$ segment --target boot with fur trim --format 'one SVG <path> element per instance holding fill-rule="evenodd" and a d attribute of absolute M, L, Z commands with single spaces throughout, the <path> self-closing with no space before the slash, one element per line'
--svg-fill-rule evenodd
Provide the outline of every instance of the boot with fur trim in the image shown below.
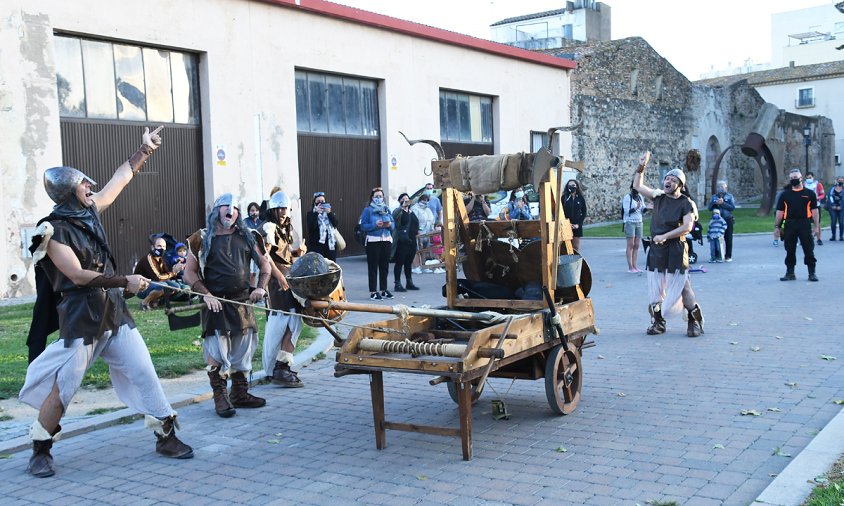
<path fill-rule="evenodd" d="M 651 317 L 651 325 L 646 332 L 649 335 L 656 335 L 663 334 L 666 330 L 666 322 L 661 312 L 661 308 L 660 304 L 653 304 L 649 306 L 649 310 Z"/>
<path fill-rule="evenodd" d="M 236 411 L 229 398 L 226 384 L 227 380 L 219 375 L 219 367 L 211 367 L 208 372 L 210 383 L 212 388 L 215 411 L 220 417 L 227 418 L 235 415 Z"/>
<path fill-rule="evenodd" d="M 178 426 L 176 419 L 176 413 L 162 420 L 146 414 L 145 423 L 146 427 L 153 430 L 157 439 L 156 448 L 156 452 L 161 455 L 171 458 L 180 459 L 186 459 L 193 458 L 193 453 L 192 448 L 181 441 L 177 438 L 175 433 Z"/>
<path fill-rule="evenodd" d="M 41 478 L 53 476 L 55 473 L 53 462 L 53 458 L 50 452 L 53 442 L 59 440 L 61 429 L 60 425 L 51 433 L 44 428 L 37 419 L 30 428 L 30 434 L 33 444 L 33 453 L 29 461 L 28 470 L 31 475 Z"/>
<path fill-rule="evenodd" d="M 239 408 L 258 408 L 262 407 L 266 404 L 266 400 L 248 393 L 248 381 L 244 372 L 237 371 L 231 374 L 232 386 L 231 388 L 230 399 L 234 407 Z"/>
<path fill-rule="evenodd" d="M 688 311 L 688 324 L 687 333 L 688 337 L 697 337 L 704 333 L 704 318 L 701 310 L 698 304 L 695 304 L 694 308 Z"/>
<path fill-rule="evenodd" d="M 304 387 L 304 383 L 299 379 L 297 373 L 290 368 L 293 362 L 293 354 L 281 350 L 278 354 L 271 379 L 273 384 L 288 388 L 299 388 Z"/>

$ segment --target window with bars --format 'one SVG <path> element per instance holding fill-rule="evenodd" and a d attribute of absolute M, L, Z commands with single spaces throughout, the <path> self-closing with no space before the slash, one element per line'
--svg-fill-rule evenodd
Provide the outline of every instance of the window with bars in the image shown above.
<path fill-rule="evenodd" d="M 200 120 L 198 73 L 198 60 L 195 54 L 61 35 L 55 36 L 56 74 L 60 113 L 61 117 L 138 121 L 152 121 L 164 123 L 198 124 Z"/>
<path fill-rule="evenodd" d="M 440 90 L 440 117 L 441 141 L 446 142 L 493 144 L 493 127 L 492 98 L 487 96 L 473 95 L 457 92 Z"/>
<path fill-rule="evenodd" d="M 296 71 L 295 76 L 297 127 L 299 132 L 336 134 L 340 135 L 374 137 L 379 136 L 379 123 L 377 85 L 375 81 L 307 71 Z"/>
<path fill-rule="evenodd" d="M 812 107 L 815 105 L 814 88 L 802 88 L 798 90 L 798 96 L 797 100 L 796 107 L 800 108 L 805 107 Z"/>

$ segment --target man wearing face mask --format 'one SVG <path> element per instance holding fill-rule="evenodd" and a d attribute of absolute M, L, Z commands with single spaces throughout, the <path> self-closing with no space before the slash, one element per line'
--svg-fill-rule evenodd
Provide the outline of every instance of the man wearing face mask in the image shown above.
<path fill-rule="evenodd" d="M 704 332 L 704 318 L 691 285 L 689 273 L 688 247 L 685 241 L 686 234 L 690 232 L 697 217 L 697 206 L 683 191 L 687 179 L 681 169 L 671 169 L 663 179 L 663 189 L 652 189 L 643 184 L 644 174 L 651 154 L 647 151 L 641 158 L 633 179 L 633 188 L 646 198 L 653 200 L 653 209 L 651 226 L 652 242 L 648 252 L 646 264 L 650 302 L 651 325 L 646 331 L 650 336 L 666 332 L 666 321 L 663 314 L 680 312 L 684 307 L 688 315 L 687 337 L 697 337 Z"/>
<path fill-rule="evenodd" d="M 439 198 L 434 197 L 433 192 L 433 184 L 429 182 L 425 186 L 425 194 L 428 198 L 428 206 L 432 213 L 434 217 L 435 221 L 435 225 L 437 224 L 442 225 L 443 221 L 443 210 L 442 203 Z"/>
<path fill-rule="evenodd" d="M 152 243 L 150 253 L 136 264 L 134 273 L 159 283 L 168 285 L 178 290 L 182 286 L 175 280 L 184 269 L 185 263 L 174 263 L 172 269 L 168 269 L 164 256 L 166 249 L 166 240 L 162 237 L 154 235 L 150 237 Z M 156 301 L 165 295 L 162 286 L 150 284 L 146 289 L 138 293 L 137 297 L 143 300 L 140 304 L 140 310 L 149 310 Z"/>
<path fill-rule="evenodd" d="M 61 433 L 60 421 L 90 366 L 100 357 L 108 364 L 112 385 L 120 400 L 133 409 L 146 415 L 146 427 L 153 429 L 157 437 L 156 452 L 167 457 L 182 459 L 193 457 L 192 449 L 176 437 L 176 413 L 167 401 L 143 338 L 139 332 L 122 296 L 124 289 L 134 294 L 147 287 L 149 280 L 137 274 L 123 276 L 115 274 L 115 264 L 99 214 L 111 205 L 161 143 L 160 127 L 152 132 L 145 128 L 142 143 L 135 154 L 122 164 L 102 190 L 96 193 L 92 191 L 95 181 L 73 167 L 55 167 L 44 171 L 44 184 L 47 194 L 56 204 L 49 216 L 39 222 L 30 250 L 35 264 L 41 269 L 49 285 L 39 287 L 39 300 L 35 306 L 43 311 L 32 319 L 58 322 L 58 339 L 44 349 L 29 365 L 18 400 L 40 410 L 30 430 L 33 448 L 28 470 L 34 477 L 48 477 L 56 474 L 50 449 Z M 60 296 L 57 306 L 48 307 L 39 304 L 45 288 Z M 105 451 L 134 451 L 124 447 Z M 95 451 L 105 450 L 99 445 Z"/>
<path fill-rule="evenodd" d="M 207 308 L 203 309 L 203 354 L 208 367 L 208 374 L 213 393 L 215 411 L 222 418 L 232 417 L 236 412 L 235 408 L 257 408 L 265 405 L 265 400 L 248 393 L 247 375 L 252 369 L 252 359 L 258 344 L 257 326 L 252 307 L 225 302 L 217 298 L 255 303 L 263 299 L 270 274 L 270 266 L 256 241 L 261 236 L 246 227 L 241 217 L 237 199 L 231 194 L 223 194 L 216 200 L 207 218 L 207 227 L 196 232 L 188 239 L 190 249 L 183 278 L 192 291 L 204 295 L 203 300 Z M 256 289 L 250 289 L 250 260 L 260 266 Z M 229 376 L 232 380 L 231 395 L 226 389 Z"/>
<path fill-rule="evenodd" d="M 734 197 L 728 190 L 727 182 L 722 180 L 717 182 L 718 192 L 712 196 L 708 207 L 710 211 L 719 210 L 721 217 L 726 222 L 727 226 L 724 236 L 725 249 L 724 256 L 724 261 L 728 262 L 732 261 L 733 232 L 735 219 L 732 213 L 736 207 Z"/>
<path fill-rule="evenodd" d="M 813 172 L 807 172 L 803 186 L 805 188 L 814 192 L 817 198 L 818 208 L 820 208 L 825 205 L 825 194 L 823 184 L 815 179 Z M 817 240 L 817 245 L 822 247 L 823 243 L 820 235 L 819 234 Z M 819 212 L 818 223 L 820 224 L 822 217 Z"/>
<path fill-rule="evenodd" d="M 799 169 L 795 168 L 789 172 L 790 189 L 784 190 L 777 201 L 774 239 L 778 240 L 782 236 L 786 252 L 785 264 L 787 269 L 785 275 L 779 279 L 785 281 L 795 280 L 796 248 L 799 239 L 804 255 L 804 263 L 808 269 L 808 281 L 818 281 L 816 274 L 816 259 L 813 252 L 814 246 L 812 239 L 815 235 L 820 242 L 821 234 L 816 193 L 803 186 L 801 173 Z"/>

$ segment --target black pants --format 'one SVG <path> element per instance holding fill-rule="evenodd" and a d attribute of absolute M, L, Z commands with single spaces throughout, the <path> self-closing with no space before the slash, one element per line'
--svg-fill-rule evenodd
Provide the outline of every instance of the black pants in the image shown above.
<path fill-rule="evenodd" d="M 732 257 L 733 235 L 735 218 L 731 216 L 731 217 L 726 219 L 727 226 L 724 235 L 725 251 L 723 256 L 725 260 L 727 259 L 731 259 Z"/>
<path fill-rule="evenodd" d="M 367 242 L 365 247 L 366 251 L 368 270 L 368 279 L 370 292 L 380 291 L 377 288 L 379 280 L 380 282 L 381 292 L 387 290 L 387 277 L 392 243 L 387 241 L 380 241 L 376 242 Z"/>
<path fill-rule="evenodd" d="M 322 243 L 316 242 L 308 246 L 309 251 L 318 253 L 327 259 L 332 261 L 336 261 L 337 253 L 336 247 L 334 250 L 329 249 L 328 245 L 326 243 Z"/>
<path fill-rule="evenodd" d="M 400 284 L 402 268 L 404 271 L 407 285 L 412 285 L 412 266 L 416 253 L 416 249 L 415 244 L 411 243 L 407 244 L 398 243 L 395 255 L 394 278 L 395 284 Z"/>
<path fill-rule="evenodd" d="M 816 260 L 813 253 L 814 247 L 814 242 L 811 229 L 812 225 L 811 220 L 805 219 L 798 219 L 794 220 L 785 220 L 783 231 L 783 240 L 786 252 L 785 264 L 788 270 L 793 271 L 796 264 L 796 247 L 799 239 L 804 255 L 804 264 L 807 266 L 810 273 L 815 272 Z"/>

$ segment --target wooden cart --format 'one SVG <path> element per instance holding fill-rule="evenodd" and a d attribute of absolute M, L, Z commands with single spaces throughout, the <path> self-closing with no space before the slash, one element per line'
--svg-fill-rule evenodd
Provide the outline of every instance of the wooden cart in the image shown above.
<path fill-rule="evenodd" d="M 488 377 L 545 380 L 546 397 L 552 410 L 561 416 L 573 412 L 579 402 L 583 378 L 581 357 L 586 335 L 596 332 L 593 304 L 587 296 L 591 285 L 591 274 L 585 260 L 582 264 L 579 283 L 569 287 L 557 287 L 557 262 L 559 255 L 573 255 L 571 225 L 562 212 L 560 197 L 562 184 L 557 175 L 561 163 L 555 159 L 540 185 L 540 216 L 539 220 L 470 222 L 460 193 L 449 185 L 442 169 L 449 161 L 440 159 L 432 162 L 435 186 L 443 188 L 445 265 L 447 307 L 437 310 L 384 306 L 378 311 L 400 314 L 398 318 L 369 323 L 366 327 L 353 329 L 336 355 L 335 376 L 359 373 L 369 374 L 377 449 L 385 449 L 387 429 L 460 437 L 464 461 L 472 458 L 472 406 L 478 399 Z M 386 420 L 384 406 L 383 375 L 384 371 L 434 375 L 431 385 L 445 382 L 459 409 L 459 428 L 427 426 Z M 541 300 L 518 300 L 514 297 L 499 299 L 459 295 L 465 291 L 458 282 L 458 263 L 462 264 L 465 278 L 472 281 L 487 281 L 512 290 L 530 283 L 541 284 L 546 294 Z M 372 305 L 322 302 L 323 306 L 352 310 L 370 310 Z"/>

